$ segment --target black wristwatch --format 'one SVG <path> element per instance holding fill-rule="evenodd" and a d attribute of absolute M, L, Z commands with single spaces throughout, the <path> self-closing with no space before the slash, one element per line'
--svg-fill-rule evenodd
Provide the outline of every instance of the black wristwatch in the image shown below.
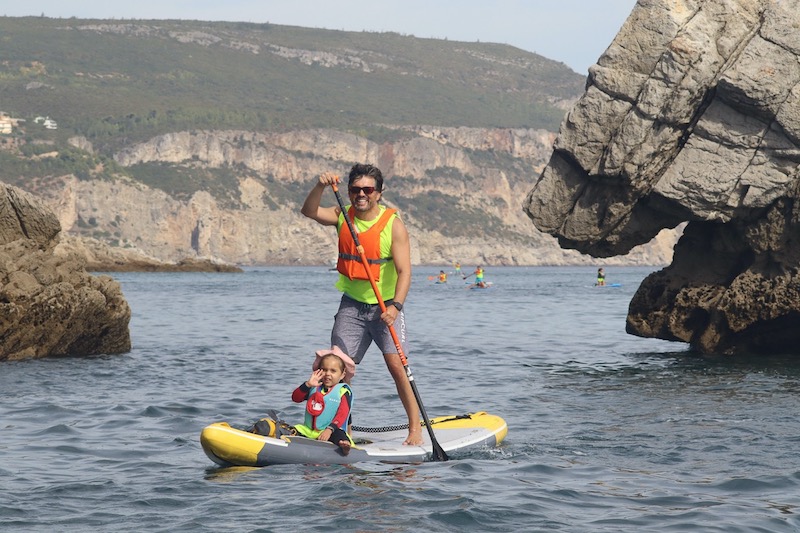
<path fill-rule="evenodd" d="M 390 304 L 393 305 L 398 311 L 402 311 L 403 309 L 403 304 L 399 302 L 395 301 L 394 301 Z"/>

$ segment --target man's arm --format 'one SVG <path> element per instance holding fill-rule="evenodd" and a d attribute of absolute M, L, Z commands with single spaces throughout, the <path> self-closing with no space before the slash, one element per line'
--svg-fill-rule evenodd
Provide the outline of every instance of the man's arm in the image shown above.
<path fill-rule="evenodd" d="M 392 256 L 398 276 L 395 292 L 394 300 L 404 303 L 410 288 L 411 278 L 410 241 L 407 230 L 401 219 L 398 217 L 393 221 L 392 232 Z M 394 309 L 391 305 L 389 309 Z"/>
<path fill-rule="evenodd" d="M 329 207 L 320 207 L 322 196 L 324 191 L 327 186 L 338 182 L 338 178 L 334 173 L 326 172 L 321 175 L 317 182 L 309 193 L 302 207 L 301 212 L 303 215 L 314 220 L 323 225 L 329 226 L 336 225 L 340 212 L 339 206 Z"/>

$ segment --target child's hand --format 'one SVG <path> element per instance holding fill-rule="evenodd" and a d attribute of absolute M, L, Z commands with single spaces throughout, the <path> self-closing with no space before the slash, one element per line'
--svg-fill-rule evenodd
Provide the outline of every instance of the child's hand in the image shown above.
<path fill-rule="evenodd" d="M 323 374 L 323 370 L 319 369 L 313 371 L 311 375 L 306 384 L 310 388 L 316 387 L 322 384 L 322 380 Z"/>
<path fill-rule="evenodd" d="M 321 432 L 317 438 L 317 440 L 324 441 L 328 441 L 332 434 L 332 430 L 329 428 L 327 428 Z"/>

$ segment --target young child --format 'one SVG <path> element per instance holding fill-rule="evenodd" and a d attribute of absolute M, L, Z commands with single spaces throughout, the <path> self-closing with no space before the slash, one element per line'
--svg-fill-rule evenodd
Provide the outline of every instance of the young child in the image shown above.
<path fill-rule="evenodd" d="M 347 455 L 350 451 L 352 443 L 346 429 L 349 421 L 353 395 L 349 382 L 355 374 L 355 363 L 336 346 L 329 350 L 318 350 L 309 379 L 294 390 L 292 400 L 297 403 L 306 402 L 305 416 L 303 424 L 295 425 L 294 429 L 300 434 L 311 439 L 326 440 L 338 445 L 343 455 Z"/>
<path fill-rule="evenodd" d="M 293 401 L 297 403 L 306 402 L 304 423 L 291 426 L 277 419 L 277 414 L 273 412 L 270 418 L 263 418 L 255 423 L 248 431 L 262 435 L 277 438 L 283 435 L 300 435 L 313 439 L 331 441 L 339 447 L 343 455 L 349 454 L 352 442 L 346 430 L 350 418 L 353 396 L 349 383 L 355 373 L 356 366 L 353 360 L 336 345 L 329 349 L 315 351 L 316 356 L 309 379 L 296 388 L 292 394 Z"/>

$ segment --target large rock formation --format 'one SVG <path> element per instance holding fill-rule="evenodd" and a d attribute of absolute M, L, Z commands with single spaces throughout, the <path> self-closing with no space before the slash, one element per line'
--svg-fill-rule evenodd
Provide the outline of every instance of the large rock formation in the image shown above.
<path fill-rule="evenodd" d="M 73 254 L 55 253 L 61 229 L 55 214 L 32 196 L 19 189 L 0 183 L 0 361 L 42 357 L 54 355 L 85 355 L 122 353 L 130 350 L 131 344 L 128 326 L 131 312 L 118 283 L 108 276 L 91 276 L 85 271 L 83 259 Z"/>
<path fill-rule="evenodd" d="M 590 73 L 584 95 L 564 119 L 549 162 L 527 199 L 525 209 L 538 228 L 557 236 L 561 244 L 601 258 L 624 253 L 665 229 L 689 221 L 669 267 L 646 278 L 630 304 L 626 330 L 632 334 L 687 342 L 700 351 L 714 353 L 796 351 L 800 348 L 800 172 L 800 2 L 796 0 L 639 0 L 620 32 Z"/>

